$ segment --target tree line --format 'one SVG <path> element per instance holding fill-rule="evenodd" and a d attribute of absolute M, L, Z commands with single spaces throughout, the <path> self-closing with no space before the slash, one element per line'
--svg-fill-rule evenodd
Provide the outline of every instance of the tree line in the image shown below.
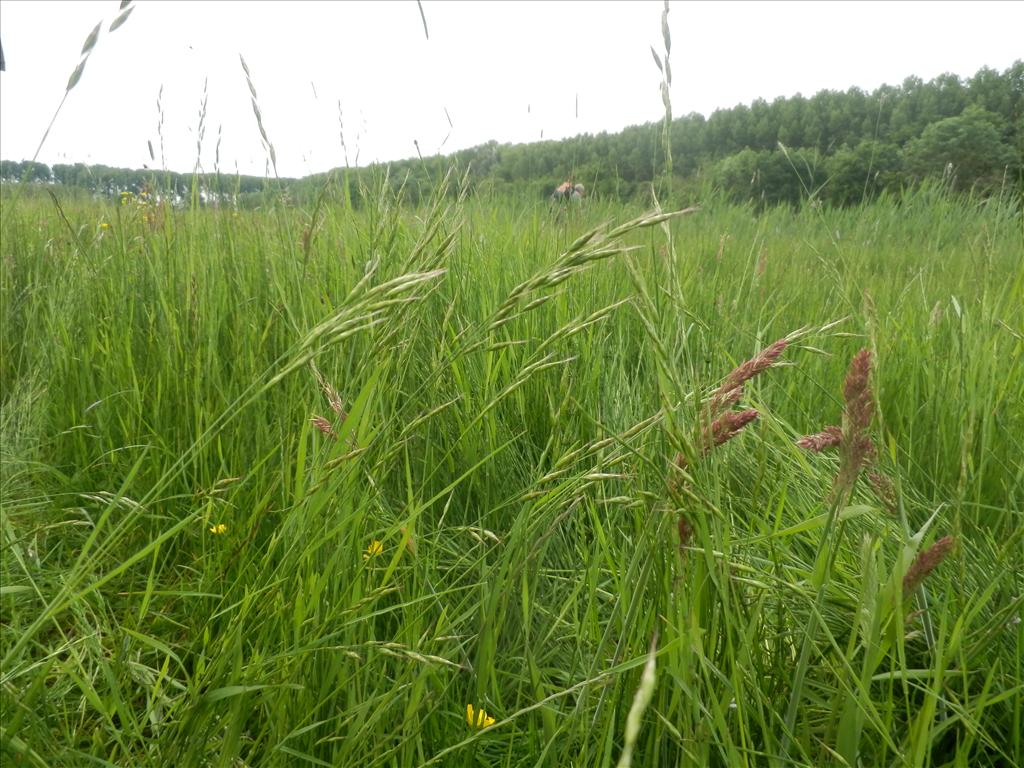
<path fill-rule="evenodd" d="M 384 176 L 413 203 L 429 195 L 450 165 L 464 173 L 471 191 L 542 199 L 569 177 L 600 195 L 627 200 L 646 196 L 651 185 L 684 196 L 711 185 L 732 199 L 768 205 L 812 199 L 835 205 L 851 204 L 931 178 L 943 179 L 955 190 L 987 194 L 1008 189 L 1024 193 L 1024 62 L 1019 60 L 1003 72 L 985 67 L 968 79 L 945 73 L 927 82 L 910 76 L 897 86 L 883 85 L 869 93 L 855 87 L 844 91 L 823 90 L 808 98 L 800 94 L 718 110 L 707 117 L 694 112 L 671 121 L 672 179 L 666 176 L 662 124 L 653 123 L 631 126 L 618 133 L 583 134 L 569 139 L 512 145 L 492 142 L 444 156 L 419 157 L 362 168 L 347 168 L 297 179 L 185 174 L 93 166 L 0 161 L 0 181 L 61 184 L 112 197 L 126 191 L 157 190 L 175 200 L 254 206 L 285 190 L 290 199 L 302 202 L 314 200 L 330 177 L 342 183 L 347 200 L 357 207 L 369 180 Z"/>

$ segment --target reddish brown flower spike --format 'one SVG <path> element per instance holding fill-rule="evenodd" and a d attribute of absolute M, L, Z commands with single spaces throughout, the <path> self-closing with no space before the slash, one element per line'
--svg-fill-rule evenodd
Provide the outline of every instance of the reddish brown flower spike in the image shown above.
<path fill-rule="evenodd" d="M 928 575 L 945 559 L 955 546 L 957 540 L 952 536 L 945 536 L 939 540 L 928 549 L 918 554 L 903 580 L 903 591 L 905 597 L 911 595 L 921 584 Z"/>
<path fill-rule="evenodd" d="M 746 382 L 774 365 L 788 344 L 787 339 L 783 338 L 776 341 L 756 356 L 737 367 L 728 375 L 722 384 L 713 394 L 712 404 L 715 408 L 720 407 L 731 393 Z"/>
<path fill-rule="evenodd" d="M 758 412 L 752 409 L 741 411 L 731 411 L 724 414 L 714 421 L 704 435 L 704 450 L 707 451 L 714 447 L 725 443 L 737 434 L 746 426 L 758 417 Z"/>
<path fill-rule="evenodd" d="M 850 365 L 844 387 L 845 414 L 849 423 L 848 428 L 852 431 L 864 431 L 869 427 L 873 411 L 873 402 L 869 380 L 871 369 L 871 354 L 869 349 L 862 349 L 855 356 Z"/>
<path fill-rule="evenodd" d="M 724 409 L 730 408 L 738 402 L 742 396 L 743 392 L 743 385 L 739 385 L 731 390 L 720 394 L 716 393 L 712 399 L 709 410 L 712 415 Z"/>
<path fill-rule="evenodd" d="M 851 489 L 861 469 L 874 454 L 874 446 L 868 433 L 873 411 L 873 396 L 870 388 L 871 354 L 868 349 L 862 349 L 856 354 L 851 362 L 844 385 L 844 398 L 845 402 L 842 435 L 840 444 L 841 454 L 840 470 L 836 482 L 838 488 Z"/>
<path fill-rule="evenodd" d="M 869 471 L 867 476 L 872 488 L 889 513 L 895 515 L 898 511 L 896 491 L 892 481 L 890 477 L 878 471 Z"/>
<path fill-rule="evenodd" d="M 728 441 L 759 415 L 756 410 L 733 411 L 729 409 L 739 401 L 743 393 L 744 383 L 774 365 L 788 344 L 787 339 L 783 338 L 773 343 L 756 356 L 735 368 L 712 394 L 703 415 L 703 423 L 698 448 L 701 454 L 707 454 L 711 449 Z M 681 453 L 676 455 L 673 461 L 674 465 L 680 469 L 685 469 L 687 465 L 685 457 Z"/>
<path fill-rule="evenodd" d="M 320 416 L 313 416 L 310 420 L 315 427 L 324 434 L 334 439 L 337 439 L 337 435 L 330 422 L 326 419 Z"/>
<path fill-rule="evenodd" d="M 828 426 L 821 432 L 803 437 L 796 442 L 798 446 L 807 450 L 817 453 L 840 445 L 842 437 L 842 431 L 840 427 L 836 426 Z"/>

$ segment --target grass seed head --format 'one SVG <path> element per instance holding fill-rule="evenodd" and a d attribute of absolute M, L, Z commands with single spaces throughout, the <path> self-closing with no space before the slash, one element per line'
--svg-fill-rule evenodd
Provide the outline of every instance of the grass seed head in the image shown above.
<path fill-rule="evenodd" d="M 844 407 L 842 435 L 840 445 L 841 462 L 836 484 L 837 488 L 848 490 L 852 488 L 860 471 L 875 454 L 874 446 L 868 431 L 874 410 L 873 397 L 870 386 L 871 362 L 871 352 L 867 349 L 862 349 L 854 357 L 850 364 L 844 386 Z"/>
<path fill-rule="evenodd" d="M 324 394 L 333 412 L 343 420 L 346 416 L 343 407 L 343 402 L 340 395 L 334 387 L 329 383 L 316 366 L 314 362 L 310 364 L 315 377 Z"/>
<path fill-rule="evenodd" d="M 845 414 L 851 428 L 864 431 L 869 427 L 873 411 L 873 400 L 869 381 L 871 370 L 871 354 L 869 349 L 862 349 L 856 354 L 851 362 L 844 385 Z"/>
<path fill-rule="evenodd" d="M 909 596 L 919 587 L 924 580 L 949 554 L 955 546 L 956 538 L 952 536 L 944 536 L 929 548 L 918 554 L 903 580 L 903 588 L 904 596 Z"/>
<path fill-rule="evenodd" d="M 778 340 L 763 350 L 756 356 L 738 366 L 728 375 L 720 387 L 713 393 L 712 402 L 712 408 L 721 408 L 734 391 L 748 381 L 774 365 L 788 344 L 788 340 L 784 338 Z"/>
<path fill-rule="evenodd" d="M 896 490 L 891 478 L 887 475 L 877 470 L 873 470 L 868 472 L 867 476 L 870 484 L 875 494 L 882 503 L 889 514 L 896 515 L 898 509 L 897 502 Z"/>
<path fill-rule="evenodd" d="M 758 411 L 751 409 L 740 411 L 730 411 L 717 418 L 704 433 L 704 448 L 705 452 L 728 441 L 738 434 L 742 429 L 758 417 Z"/>
<path fill-rule="evenodd" d="M 728 408 L 736 404 L 742 396 L 743 392 L 743 385 L 741 384 L 726 392 L 719 394 L 717 392 L 712 401 L 711 406 L 713 413 L 719 410 Z"/>
<path fill-rule="evenodd" d="M 323 417 L 319 416 L 315 416 L 310 419 L 311 422 L 319 431 L 333 439 L 337 439 L 337 434 L 329 421 Z"/>
<path fill-rule="evenodd" d="M 807 450 L 818 453 L 840 445 L 842 437 L 842 431 L 840 427 L 836 426 L 827 426 L 823 431 L 800 438 L 797 442 L 798 446 Z"/>

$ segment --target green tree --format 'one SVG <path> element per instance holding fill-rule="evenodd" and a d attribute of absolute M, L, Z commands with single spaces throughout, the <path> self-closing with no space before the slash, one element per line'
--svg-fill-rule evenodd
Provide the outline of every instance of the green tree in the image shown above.
<path fill-rule="evenodd" d="M 855 204 L 863 199 L 873 197 L 884 190 L 898 188 L 902 164 L 902 158 L 899 148 L 894 145 L 869 139 L 861 142 L 854 147 L 845 144 L 827 160 L 825 166 L 828 178 L 823 194 L 824 199 L 832 203 L 842 205 Z"/>
<path fill-rule="evenodd" d="M 976 106 L 965 108 L 961 115 L 944 119 L 925 128 L 921 136 L 908 145 L 906 153 L 908 170 L 918 179 L 928 176 L 944 176 L 952 173 L 955 178 L 954 187 L 961 190 L 977 187 L 988 189 L 999 185 L 1008 172 L 1012 179 L 1019 167 L 1019 159 L 1011 146 L 1004 140 L 1005 122 L 1001 116 Z"/>

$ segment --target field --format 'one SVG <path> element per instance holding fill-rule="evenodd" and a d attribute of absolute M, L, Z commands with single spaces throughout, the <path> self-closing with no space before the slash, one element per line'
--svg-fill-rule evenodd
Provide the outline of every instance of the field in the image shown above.
<path fill-rule="evenodd" d="M 4 189 L 2 217 L 2 432 L 2 751 L 11 766 L 1011 766 L 1024 764 L 1024 258 L 1020 205 L 950 196 L 935 186 L 843 210 L 738 207 L 709 195 L 695 212 L 646 211 L 595 198 L 574 209 L 461 194 L 450 177 L 429 206 L 405 206 L 383 181 L 356 211 L 332 188 L 315 207 L 274 204 L 258 211 L 172 208 L 131 198 L 123 205 Z M 836 450 L 808 451 L 796 442 L 831 425 Z"/>

